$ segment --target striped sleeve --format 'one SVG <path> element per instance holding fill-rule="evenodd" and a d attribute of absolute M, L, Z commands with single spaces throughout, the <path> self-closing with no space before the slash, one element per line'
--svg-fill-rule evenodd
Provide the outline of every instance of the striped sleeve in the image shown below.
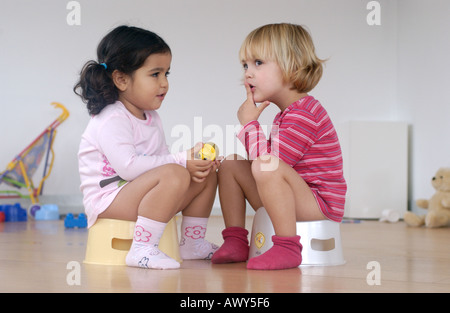
<path fill-rule="evenodd" d="M 262 155 L 268 154 L 269 143 L 258 121 L 254 120 L 256 121 L 252 121 L 245 125 L 237 135 L 238 138 L 244 146 L 247 152 L 249 160 L 253 160 Z"/>
<path fill-rule="evenodd" d="M 253 121 L 245 125 L 238 134 L 237 136 L 246 149 L 249 159 L 253 160 L 262 155 L 269 154 L 276 156 L 292 167 L 298 163 L 316 140 L 316 130 L 317 126 L 313 118 L 301 110 L 293 109 L 283 119 L 283 123 L 273 123 L 271 131 L 270 138 L 268 141 L 260 125 L 257 121 Z"/>

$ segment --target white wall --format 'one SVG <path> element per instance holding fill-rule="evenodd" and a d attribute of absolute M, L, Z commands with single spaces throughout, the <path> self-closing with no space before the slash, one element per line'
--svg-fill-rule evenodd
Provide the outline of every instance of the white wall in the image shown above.
<path fill-rule="evenodd" d="M 450 125 L 449 119 L 450 115 L 450 43 L 448 35 L 450 28 L 450 2 L 445 0 L 434 0 L 430 1 L 418 0 L 399 0 L 398 5 L 398 87 L 397 91 L 398 115 L 411 124 L 412 137 L 410 152 L 410 195 L 411 207 L 415 207 L 414 201 L 419 198 L 429 198 L 434 192 L 431 183 L 431 179 L 439 167 L 450 166 L 450 147 L 449 143 Z"/>
<path fill-rule="evenodd" d="M 44 193 L 72 199 L 80 199 L 76 152 L 80 137 L 88 121 L 88 115 L 83 104 L 72 91 L 78 72 L 87 60 L 94 58 L 97 44 L 110 29 L 124 23 L 147 28 L 161 35 L 171 46 L 173 54 L 170 91 L 160 111 L 164 123 L 168 143 L 177 146 L 185 140 L 176 131 L 189 128 L 193 137 L 197 132 L 212 130 L 216 140 L 223 133 L 223 142 L 218 142 L 226 154 L 243 151 L 238 144 L 227 147 L 226 143 L 233 142 L 232 134 L 226 133 L 227 125 L 237 125 L 236 112 L 245 95 L 241 82 L 242 71 L 237 55 L 241 42 L 249 32 L 260 25 L 276 22 L 289 22 L 306 25 L 313 36 L 318 54 L 321 58 L 329 58 L 323 79 L 312 93 L 324 104 L 336 125 L 351 120 L 407 120 L 413 127 L 412 149 L 413 157 L 411 199 L 430 196 L 429 180 L 437 166 L 445 165 L 449 149 L 438 138 L 449 132 L 449 124 L 443 120 L 448 106 L 448 93 L 443 87 L 448 80 L 448 71 L 443 68 L 448 65 L 449 43 L 444 38 L 448 25 L 449 1 L 421 1 L 381 0 L 381 26 L 369 26 L 366 21 L 368 1 L 356 0 L 277 0 L 170 0 L 166 1 L 144 0 L 99 0 L 93 1 L 79 0 L 81 7 L 81 25 L 69 26 L 66 21 L 68 0 L 3 0 L 0 5 L 0 93 L 1 97 L 0 130 L 2 145 L 0 156 L 0 167 L 4 167 L 27 144 L 59 114 L 48 104 L 55 100 L 66 105 L 72 115 L 59 129 L 55 145 L 56 158 L 54 170 L 45 187 Z M 261 122 L 269 125 L 277 109 L 272 107 L 263 112 Z M 201 118 L 202 127 L 193 124 L 196 117 Z M 197 138 L 192 138 L 193 145 Z"/>

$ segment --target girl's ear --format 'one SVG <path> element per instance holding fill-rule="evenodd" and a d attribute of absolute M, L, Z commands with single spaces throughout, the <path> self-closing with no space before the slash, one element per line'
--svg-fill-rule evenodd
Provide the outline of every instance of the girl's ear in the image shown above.
<path fill-rule="evenodd" d="M 130 79 L 129 75 L 117 70 L 114 70 L 112 74 L 112 79 L 116 87 L 122 92 L 126 90 L 128 86 Z"/>

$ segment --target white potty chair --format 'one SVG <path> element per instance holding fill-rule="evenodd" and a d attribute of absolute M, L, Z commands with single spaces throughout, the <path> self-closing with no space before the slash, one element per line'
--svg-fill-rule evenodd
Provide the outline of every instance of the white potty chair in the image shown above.
<path fill-rule="evenodd" d="M 319 220 L 321 221 L 297 222 L 297 234 L 301 237 L 300 242 L 303 246 L 302 255 L 302 265 L 326 266 L 335 265 L 341 265 L 345 263 L 343 256 L 340 232 L 340 223 L 334 222 L 327 220 Z M 250 242 L 249 258 L 259 256 L 268 250 L 273 246 L 272 237 L 275 233 L 269 216 L 264 207 L 258 209 L 254 217 Z"/>

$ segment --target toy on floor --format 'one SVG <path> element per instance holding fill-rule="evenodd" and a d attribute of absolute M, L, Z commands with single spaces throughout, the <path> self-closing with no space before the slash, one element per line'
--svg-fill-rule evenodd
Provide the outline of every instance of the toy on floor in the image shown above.
<path fill-rule="evenodd" d="M 87 228 L 87 218 L 85 214 L 84 213 L 80 213 L 76 219 L 72 213 L 69 213 L 64 220 L 64 224 L 66 228 L 76 228 L 74 227 L 81 228 Z"/>
<path fill-rule="evenodd" d="M 57 205 L 55 204 L 47 204 L 40 206 L 40 208 L 34 211 L 34 219 L 37 220 L 59 220 L 59 209 Z"/>
<path fill-rule="evenodd" d="M 198 152 L 197 157 L 200 159 L 205 160 L 209 160 L 214 161 L 218 156 L 219 152 L 219 148 L 214 143 L 210 142 L 208 142 L 203 145 L 202 149 Z"/>
<path fill-rule="evenodd" d="M 0 205 L 0 212 L 3 212 L 5 218 L 4 221 L 7 222 L 18 222 L 27 221 L 27 211 L 21 207 L 20 203 L 17 203 L 13 205 L 8 204 L 2 205 Z"/>
<path fill-rule="evenodd" d="M 410 212 L 406 212 L 404 216 L 405 222 L 410 226 L 414 226 L 416 227 L 424 225 L 427 227 L 432 228 L 450 226 L 450 168 L 440 168 L 432 179 L 431 182 L 436 191 L 432 197 L 428 200 L 424 199 L 420 199 L 416 201 L 417 206 L 421 208 L 428 209 L 428 213 L 420 216 Z"/>

